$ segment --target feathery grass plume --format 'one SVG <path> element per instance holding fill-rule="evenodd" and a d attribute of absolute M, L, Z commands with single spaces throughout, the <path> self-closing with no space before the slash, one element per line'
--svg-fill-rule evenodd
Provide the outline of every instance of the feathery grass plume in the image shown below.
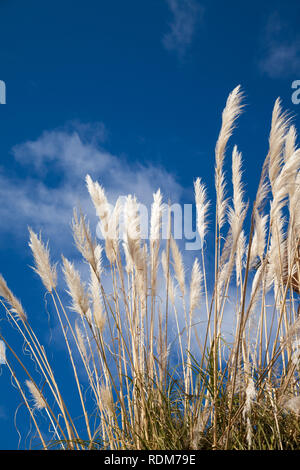
<path fill-rule="evenodd" d="M 31 394 L 34 401 L 34 407 L 39 410 L 45 409 L 46 405 L 42 395 L 40 391 L 36 386 L 31 380 L 26 380 L 26 384 Z"/>
<path fill-rule="evenodd" d="M 86 222 L 84 215 L 80 214 L 79 219 L 78 217 L 76 209 L 74 209 L 72 223 L 73 236 L 75 244 L 78 250 L 82 255 L 85 260 L 96 270 L 95 251 L 95 243 L 92 238 L 89 226 Z"/>
<path fill-rule="evenodd" d="M 104 189 L 100 186 L 98 182 L 93 182 L 90 176 L 86 175 L 86 181 L 87 187 L 100 221 L 101 231 L 105 241 L 105 248 L 107 257 L 111 263 L 116 262 L 118 250 L 118 236 L 119 222 L 121 207 L 120 200 L 118 199 L 112 211 L 107 200 Z"/>
<path fill-rule="evenodd" d="M 294 151 L 294 152 L 285 163 L 282 168 L 279 174 L 274 183 L 274 201 L 276 198 L 279 202 L 288 196 L 288 195 L 292 195 L 296 188 L 296 179 L 298 175 L 300 164 L 300 149 L 299 149 Z"/>
<path fill-rule="evenodd" d="M 109 223 L 107 236 L 105 239 L 105 249 L 106 255 L 111 264 L 117 262 L 119 250 L 119 227 L 121 212 L 121 202 L 118 198 L 109 218 Z"/>
<path fill-rule="evenodd" d="M 284 402 L 283 406 L 286 410 L 290 411 L 296 415 L 296 416 L 300 416 L 300 396 L 296 396 L 289 398 Z"/>
<path fill-rule="evenodd" d="M 125 229 L 124 238 L 124 242 L 126 246 L 125 253 L 127 257 L 127 262 L 128 266 L 134 265 L 137 270 L 144 270 L 144 257 L 143 252 L 141 249 L 141 242 L 140 219 L 138 205 L 136 198 L 131 195 L 127 195 L 124 207 L 124 223 Z"/>
<path fill-rule="evenodd" d="M 27 316 L 20 302 L 14 295 L 7 285 L 6 282 L 1 274 L 0 275 L 0 296 L 4 298 L 6 302 L 10 305 L 11 309 L 10 309 L 12 313 L 15 313 L 17 317 L 18 318 L 23 321 L 27 321 Z"/>
<path fill-rule="evenodd" d="M 75 269 L 74 265 L 63 256 L 62 255 L 63 263 L 63 271 L 68 288 L 68 292 L 71 297 L 72 301 L 72 309 L 81 315 L 86 315 L 89 309 L 89 300 L 87 295 L 85 291 L 85 287 L 81 281 L 79 272 Z"/>
<path fill-rule="evenodd" d="M 272 117 L 271 129 L 269 139 L 269 151 L 267 156 L 269 163 L 269 178 L 273 194 L 275 194 L 274 191 L 273 186 L 280 171 L 282 164 L 284 160 L 284 146 L 286 135 L 290 121 L 288 114 L 283 112 L 281 105 L 281 100 L 278 98 L 275 103 L 273 110 Z"/>
<path fill-rule="evenodd" d="M 92 304 L 93 316 L 94 323 L 101 333 L 103 331 L 105 324 L 105 316 L 103 310 L 103 305 L 101 296 L 100 292 L 100 288 L 98 279 L 93 270 L 91 268 L 90 273 L 90 285 L 89 285 Z"/>
<path fill-rule="evenodd" d="M 173 281 L 169 272 L 168 273 L 168 268 L 167 255 L 165 251 L 166 250 L 163 250 L 161 256 L 161 261 L 163 269 L 164 276 L 167 284 L 168 284 L 168 291 L 169 297 L 174 307 L 175 303 L 175 287 Z"/>
<path fill-rule="evenodd" d="M 246 425 L 247 431 L 246 438 L 248 443 L 248 447 L 250 450 L 252 443 L 253 435 L 253 431 L 250 418 L 251 413 L 251 409 L 256 399 L 257 394 L 254 382 L 251 376 L 248 380 L 248 384 L 245 392 L 246 396 L 245 403 L 243 411 L 243 417 L 245 421 L 246 419 Z"/>
<path fill-rule="evenodd" d="M 150 240 L 153 241 L 158 240 L 160 239 L 160 235 L 161 221 L 163 208 L 162 203 L 162 195 L 159 188 L 159 190 L 155 193 L 153 195 L 153 202 L 151 208 L 151 212 L 150 233 Z"/>
<path fill-rule="evenodd" d="M 75 324 L 75 329 L 78 345 L 79 349 L 85 359 L 86 361 L 88 357 L 84 338 L 83 333 L 81 329 L 78 324 L 78 321 L 76 321 Z"/>
<path fill-rule="evenodd" d="M 254 215 L 256 211 L 261 211 L 267 199 L 268 194 L 270 190 L 269 171 L 270 157 L 271 153 L 271 140 L 269 136 L 269 150 L 267 155 L 264 161 L 259 181 L 258 187 L 254 204 Z M 272 125 L 271 130 L 270 135 L 272 132 Z"/>
<path fill-rule="evenodd" d="M 241 102 L 243 97 L 240 85 L 231 92 L 227 100 L 227 102 L 222 114 L 222 123 L 220 133 L 216 144 L 215 153 L 215 181 L 217 201 L 216 205 L 218 225 L 220 230 L 225 222 L 225 217 L 227 205 L 227 199 L 225 199 L 225 187 L 226 183 L 223 168 L 224 161 L 227 143 L 233 132 L 235 121 L 241 112 L 242 108 Z"/>
<path fill-rule="evenodd" d="M 242 284 L 242 271 L 245 261 L 247 246 L 247 241 L 246 236 L 244 231 L 242 230 L 238 239 L 236 253 L 235 261 L 236 263 L 236 274 L 237 286 L 243 285 Z"/>
<path fill-rule="evenodd" d="M 248 380 L 248 382 L 245 393 L 246 397 L 245 403 L 243 411 L 243 417 L 245 418 L 247 414 L 248 414 L 252 411 L 251 410 L 252 405 L 256 398 L 257 394 L 255 387 L 254 381 L 251 376 Z"/>
<path fill-rule="evenodd" d="M 296 142 L 297 136 L 295 127 L 291 125 L 285 139 L 284 157 L 284 161 L 287 162 L 293 157 L 297 150 Z M 294 197 L 296 192 L 299 191 L 299 173 L 297 173 L 294 179 L 291 180 L 289 186 L 290 211 L 292 216 L 292 214 L 294 207 Z M 295 199 L 298 201 L 298 198 Z"/>
<path fill-rule="evenodd" d="M 272 228 L 272 231 L 268 253 L 268 267 L 267 276 L 269 283 L 272 278 L 275 290 L 277 290 L 282 281 L 282 279 L 288 275 L 287 270 L 287 263 L 285 263 L 287 241 L 285 235 L 284 227 L 285 223 L 285 218 L 280 214 L 279 214 L 276 221 L 276 230 Z"/>
<path fill-rule="evenodd" d="M 86 175 L 86 181 L 87 187 L 97 213 L 101 223 L 101 230 L 105 239 L 109 229 L 109 218 L 110 214 L 109 205 L 106 197 L 105 192 L 101 185 L 100 186 L 98 182 L 94 182 L 89 175 Z"/>
<path fill-rule="evenodd" d="M 0 340 L 0 365 L 2 364 L 6 364 L 6 346 L 4 342 L 5 341 Z"/>
<path fill-rule="evenodd" d="M 256 197 L 254 205 L 254 211 L 261 211 L 265 204 L 270 190 L 270 185 L 267 174 L 267 164 L 266 160 L 263 168 L 259 184 L 256 195 Z"/>
<path fill-rule="evenodd" d="M 150 246 L 151 268 L 151 282 L 152 298 L 153 300 L 156 294 L 157 284 L 157 279 L 159 259 L 160 236 L 162 216 L 163 212 L 162 197 L 160 190 L 153 194 L 153 202 L 151 208 L 150 236 Z"/>
<path fill-rule="evenodd" d="M 300 279 L 299 272 L 299 257 L 300 253 L 299 251 L 300 229 L 300 208 L 299 204 L 300 194 L 300 172 L 298 171 L 289 190 L 289 210 L 290 214 L 288 227 L 287 234 L 287 245 L 286 250 L 287 264 L 287 268 L 289 273 L 293 271 L 295 272 L 291 273 Z M 297 152 L 296 150 L 288 160 L 292 160 L 294 155 L 298 153 L 300 158 L 299 148 Z"/>
<path fill-rule="evenodd" d="M 112 394 L 111 390 L 107 384 L 106 385 L 102 384 L 100 388 L 100 393 L 101 399 L 103 403 L 105 411 L 110 417 L 113 416 L 114 412 L 114 403 Z"/>
<path fill-rule="evenodd" d="M 238 150 L 236 144 L 233 149 L 232 158 L 232 173 L 233 195 L 233 205 L 235 213 L 240 217 L 247 206 L 243 200 L 244 192 L 242 180 L 242 154 Z"/>
<path fill-rule="evenodd" d="M 200 448 L 203 435 L 204 435 L 205 428 L 209 420 L 210 415 L 211 411 L 209 407 L 204 407 L 204 408 L 203 412 L 199 413 L 198 414 L 192 433 L 191 440 L 191 449 L 193 450 L 197 450 Z"/>
<path fill-rule="evenodd" d="M 172 236 L 171 235 L 170 246 L 171 244 L 171 249 L 173 260 L 173 265 L 175 273 L 176 278 L 179 285 L 182 296 L 184 297 L 185 293 L 185 273 L 183 261 L 182 256 L 180 252 L 177 244 Z"/>
<path fill-rule="evenodd" d="M 236 373 L 236 377 L 235 384 L 233 384 L 233 381 L 229 380 L 227 384 L 228 400 L 229 398 L 229 401 L 233 394 L 234 395 L 238 393 L 242 394 L 245 390 L 245 380 L 244 371 L 242 371 L 240 366 L 239 366 Z M 234 367 L 233 364 L 234 358 L 234 354 L 230 359 L 230 368 Z"/>
<path fill-rule="evenodd" d="M 296 149 L 297 132 L 295 127 L 292 124 L 289 129 L 286 135 L 284 145 L 284 162 L 288 161 L 291 156 L 292 156 Z"/>
<path fill-rule="evenodd" d="M 300 339 L 299 339 L 296 337 L 292 342 L 292 351 L 291 360 L 294 365 L 297 366 L 299 365 L 300 353 Z"/>
<path fill-rule="evenodd" d="M 254 312 L 259 300 L 260 296 L 262 293 L 262 287 L 261 285 L 262 281 L 263 269 L 263 265 L 261 264 L 256 271 L 252 281 L 250 299 L 248 307 L 249 311 L 249 314 L 253 312 Z M 268 291 L 270 286 L 266 286 L 266 287 Z"/>
<path fill-rule="evenodd" d="M 233 240 L 237 236 L 237 247 L 235 259 L 236 259 L 236 265 L 237 285 L 240 285 L 241 281 L 241 269 L 246 247 L 245 235 L 242 229 L 240 229 L 240 234 L 235 233 L 239 226 L 240 219 L 245 217 L 245 213 L 247 206 L 243 200 L 244 193 L 242 179 L 242 154 L 237 150 L 237 146 L 234 146 L 232 157 L 232 173 L 233 195 L 233 208 L 229 208 L 229 221 L 233 237 Z"/>
<path fill-rule="evenodd" d="M 95 272 L 100 279 L 100 277 L 103 271 L 102 264 L 102 253 L 103 249 L 101 245 L 97 244 L 95 247 L 94 251 L 94 255 L 96 262 L 96 270 Z"/>
<path fill-rule="evenodd" d="M 50 256 L 48 245 L 44 245 L 41 239 L 41 235 L 37 236 L 29 227 L 30 239 L 29 246 L 31 249 L 34 257 L 35 265 L 34 270 L 40 277 L 44 285 L 49 292 L 56 288 L 57 282 L 57 274 L 55 265 L 51 265 Z"/>
<path fill-rule="evenodd" d="M 147 291 L 147 271 L 149 259 L 147 247 L 146 243 L 144 243 L 140 250 L 141 256 L 141 263 L 138 268 L 136 273 L 137 285 L 137 291 L 140 298 L 144 303 L 145 306 L 145 304 Z"/>
<path fill-rule="evenodd" d="M 127 236 L 131 240 L 135 240 L 139 243 L 141 238 L 140 225 L 140 220 L 138 204 L 136 197 L 129 194 L 126 198 L 124 208 L 124 223 Z"/>
<path fill-rule="evenodd" d="M 264 255 L 266 244 L 267 229 L 268 219 L 269 218 L 268 214 L 264 215 L 265 216 L 260 215 L 258 210 L 255 210 L 254 219 L 254 228 L 255 226 L 254 232 L 251 249 L 249 266 L 251 270 L 255 265 L 258 257 L 262 262 Z"/>
<path fill-rule="evenodd" d="M 191 277 L 190 288 L 190 312 L 193 312 L 199 305 L 199 304 L 201 297 L 202 281 L 203 277 L 200 268 L 199 263 L 197 258 L 196 258 L 193 265 Z"/>
<path fill-rule="evenodd" d="M 285 336 L 283 340 L 283 344 L 291 346 L 291 348 L 294 354 L 295 361 L 291 361 L 296 365 L 298 364 L 298 360 L 300 357 L 300 316 L 297 316 L 297 317 L 294 322 L 290 324 L 288 329 L 285 334 Z"/>
<path fill-rule="evenodd" d="M 231 276 L 233 265 L 234 258 L 231 258 L 231 263 L 229 259 L 225 262 L 221 264 L 223 265 L 219 268 L 218 283 L 218 295 L 221 296 L 221 293 L 226 285 L 226 284 Z"/>
<path fill-rule="evenodd" d="M 243 200 L 243 193 L 244 195 L 242 180 L 242 163 L 241 154 L 242 153 L 238 152 L 236 145 L 233 150 L 232 159 L 232 172 L 233 194 L 233 208 L 230 207 L 228 210 L 228 216 L 229 222 L 231 229 L 233 238 L 238 235 L 237 229 L 240 225 L 239 221 L 241 218 L 245 218 L 247 206 Z M 241 227 L 240 232 L 241 234 Z"/>
<path fill-rule="evenodd" d="M 236 217 L 234 210 L 230 209 L 228 215 L 230 227 L 228 234 L 226 238 L 219 265 L 218 289 L 219 293 L 222 289 L 230 279 L 235 261 L 241 235 L 242 235 L 242 229 L 248 206 L 247 205 L 241 214 L 240 217 Z M 240 245 L 240 249 L 242 250 L 243 238 Z"/>
<path fill-rule="evenodd" d="M 287 202 L 289 194 L 291 189 L 294 189 L 296 177 L 299 171 L 300 165 L 300 149 L 295 151 L 283 165 L 273 184 L 273 200 L 271 204 L 271 209 L 270 214 L 271 220 L 275 219 L 277 215 L 283 208 Z"/>
<path fill-rule="evenodd" d="M 287 250 L 288 262 L 289 270 L 293 268 L 294 260 L 294 250 L 295 240 L 299 237 L 300 229 L 300 212 L 299 208 L 300 188 L 300 173 L 296 171 L 296 175 L 291 180 L 288 186 L 289 208 L 290 218 L 289 216 L 288 237 L 288 245 Z M 296 130 L 294 126 L 291 126 L 286 136 L 285 143 L 284 156 L 285 162 L 286 162 L 293 158 L 297 150 L 296 142 L 297 138 Z"/>
<path fill-rule="evenodd" d="M 123 248 L 125 256 L 126 262 L 125 270 L 127 273 L 128 274 L 133 272 L 134 264 L 129 252 L 128 245 L 126 242 L 126 235 L 124 238 L 123 244 Z"/>
<path fill-rule="evenodd" d="M 201 244 L 203 245 L 208 226 L 207 218 L 207 214 L 210 204 L 207 200 L 207 194 L 205 185 L 202 183 L 200 178 L 197 178 L 194 184 L 195 198 L 197 217 L 197 229 L 201 240 Z"/>

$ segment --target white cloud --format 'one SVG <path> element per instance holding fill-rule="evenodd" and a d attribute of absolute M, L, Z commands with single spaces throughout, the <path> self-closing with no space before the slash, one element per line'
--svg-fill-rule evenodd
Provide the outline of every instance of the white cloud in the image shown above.
<path fill-rule="evenodd" d="M 179 57 L 183 57 L 188 47 L 191 43 L 194 37 L 197 25 L 204 13 L 204 8 L 199 3 L 194 0 L 166 0 L 171 11 L 172 15 L 172 21 L 169 25 L 169 32 L 165 34 L 162 41 L 164 46 L 167 50 L 178 52 Z"/>
<path fill-rule="evenodd" d="M 279 14 L 275 12 L 269 18 L 263 36 L 263 55 L 259 65 L 262 72 L 273 78 L 278 78 L 291 76 L 300 73 L 300 34 L 291 34 L 292 30 L 291 25 L 287 24 L 280 18 Z"/>
<path fill-rule="evenodd" d="M 279 44 L 273 43 L 270 48 L 267 55 L 261 63 L 261 68 L 263 72 L 264 72 L 272 78 L 278 78 L 292 75 L 300 72 L 300 42 L 297 42 L 289 44 Z"/>
<path fill-rule="evenodd" d="M 98 144 L 103 137 L 98 126 L 77 125 L 72 127 L 45 132 L 36 140 L 23 143 L 14 147 L 12 153 L 15 160 L 17 171 L 13 178 L 8 176 L 4 168 L 0 169 L 0 216 L 2 221 L 0 233 L 8 233 L 24 239 L 27 235 L 27 225 L 31 226 L 36 230 L 41 230 L 60 251 L 72 247 L 70 225 L 73 207 L 80 207 L 90 218 L 95 229 L 96 219 L 92 204 L 86 189 L 84 179 L 87 173 L 100 182 L 106 190 L 109 201 L 114 203 L 119 195 L 135 194 L 140 201 L 150 206 L 152 200 L 152 194 L 160 187 L 166 199 L 179 200 L 182 189 L 173 176 L 162 168 L 135 163 L 131 163 L 108 152 Z"/>

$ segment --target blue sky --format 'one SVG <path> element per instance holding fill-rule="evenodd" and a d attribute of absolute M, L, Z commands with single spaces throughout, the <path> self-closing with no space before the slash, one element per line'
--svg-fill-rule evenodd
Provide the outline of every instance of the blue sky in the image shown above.
<path fill-rule="evenodd" d="M 236 143 L 243 154 L 248 198 L 253 198 L 267 148 L 271 114 L 275 99 L 280 96 L 286 109 L 290 110 L 299 129 L 299 106 L 292 103 L 292 81 L 300 79 L 300 6 L 298 1 L 256 1 L 249 2 L 212 0 L 84 0 L 36 1 L 0 0 L 0 80 L 6 81 L 7 103 L 0 106 L 0 270 L 42 333 L 44 342 L 48 341 L 48 323 L 39 281 L 29 268 L 31 261 L 27 240 L 27 225 L 42 231 L 51 242 L 54 255 L 58 258 L 61 252 L 71 256 L 73 251 L 69 226 L 73 207 L 78 204 L 93 218 L 83 179 L 87 171 L 102 183 L 113 200 L 117 194 L 132 192 L 146 202 L 150 202 L 152 192 L 160 186 L 166 200 L 192 202 L 194 180 L 198 175 L 207 183 L 210 200 L 214 198 L 213 185 L 214 149 L 221 122 L 221 113 L 228 94 L 236 85 L 241 84 L 245 94 L 245 111 L 239 121 L 232 143 Z M 11 387 L 8 373 L 2 367 L 0 403 L 0 448 L 15 448 L 18 444 L 18 435 L 13 424 L 13 415 L 20 401 L 17 392 Z M 16 422 L 21 428 L 27 412 L 20 409 Z M 64 354 L 57 340 L 57 363 Z M 6 333 L 8 326 L 0 325 Z M 21 445 L 25 446 L 23 435 Z"/>

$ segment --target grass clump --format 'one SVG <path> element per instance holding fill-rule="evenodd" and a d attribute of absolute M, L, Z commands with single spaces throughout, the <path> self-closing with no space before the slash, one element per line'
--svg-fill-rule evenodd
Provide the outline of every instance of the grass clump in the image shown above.
<path fill-rule="evenodd" d="M 72 225 L 75 244 L 89 269 L 88 279 L 84 281 L 74 263 L 62 257 L 62 270 L 66 283 L 66 291 L 61 291 L 57 279 L 57 266 L 52 263 L 49 250 L 39 235 L 30 230 L 30 245 L 38 274 L 51 300 L 65 343 L 74 378 L 74 392 L 83 413 L 75 419 L 69 409 L 69 404 L 46 352 L 31 325 L 30 319 L 1 276 L 0 281 L 1 303 L 6 316 L 19 333 L 35 366 L 30 370 L 23 358 L 1 333 L 0 362 L 7 366 L 26 406 L 43 449 L 146 449 L 150 450 L 211 449 L 299 449 L 300 435 L 299 423 L 300 405 L 299 383 L 300 323 L 297 308 L 299 289 L 299 239 L 300 151 L 296 145 L 296 132 L 278 99 L 273 110 L 268 153 L 264 162 L 252 211 L 245 199 L 242 174 L 242 156 L 235 145 L 232 154 L 232 198 L 227 197 L 224 165 L 228 143 L 243 105 L 241 89 L 237 87 L 230 93 L 222 115 L 222 124 L 215 151 L 215 179 L 216 197 L 214 237 L 214 267 L 208 266 L 211 251 L 206 243 L 210 205 L 204 184 L 198 177 L 194 183 L 198 235 L 202 243 L 191 265 L 186 266 L 185 259 L 171 232 L 171 213 L 159 190 L 153 196 L 149 241 L 145 241 L 142 236 L 138 201 L 130 194 L 122 207 L 119 199 L 112 209 L 100 184 L 87 175 L 86 184 L 101 224 L 103 244 L 94 240 L 85 217 L 75 211 Z M 163 242 L 161 235 L 164 210 L 168 217 L 168 238 Z M 224 321 L 229 315 L 232 333 L 229 340 L 224 331 Z M 120 214 L 124 222 L 123 239 L 119 239 Z M 46 433 L 41 415 L 50 425 Z M 71 300 L 71 307 L 66 297 L 66 292 Z"/>

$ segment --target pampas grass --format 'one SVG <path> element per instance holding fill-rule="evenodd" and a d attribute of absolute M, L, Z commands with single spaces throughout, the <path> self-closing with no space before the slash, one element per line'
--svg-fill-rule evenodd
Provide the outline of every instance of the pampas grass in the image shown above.
<path fill-rule="evenodd" d="M 243 106 L 241 87 L 236 87 L 229 96 L 222 115 L 221 127 L 215 150 L 215 174 L 216 206 L 214 212 L 208 199 L 208 191 L 200 178 L 195 179 L 196 226 L 201 245 L 193 260 L 184 253 L 171 232 L 171 208 L 163 203 L 161 190 L 154 193 L 151 210 L 149 242 L 143 239 L 138 201 L 134 195 L 128 195 L 123 206 L 119 199 L 111 206 L 102 187 L 87 174 L 86 185 L 100 222 L 104 243 L 95 241 L 85 216 L 75 210 L 72 223 L 74 242 L 87 269 L 80 272 L 80 265 L 62 256 L 61 266 L 52 263 L 49 248 L 33 230 L 29 229 L 29 243 L 34 259 L 34 271 L 39 275 L 61 330 L 73 376 L 73 397 L 66 395 L 64 386 L 31 324 L 31 311 L 27 317 L 21 304 L 0 275 L 0 291 L 3 313 L 19 335 L 25 351 L 18 352 L 18 344 L 10 344 L 4 334 L 0 333 L 0 365 L 8 370 L 26 408 L 35 430 L 32 435 L 43 449 L 184 449 L 299 449 L 300 429 L 299 353 L 300 331 L 298 314 L 300 213 L 298 208 L 300 155 L 296 131 L 278 98 L 272 114 L 268 153 L 263 164 L 251 213 L 245 192 L 242 154 L 235 145 L 232 151 L 232 193 L 225 174 L 225 159 L 229 158 L 228 145 Z M 167 209 L 169 239 L 162 240 L 162 218 Z M 215 214 L 214 247 L 210 247 L 207 235 Z M 57 280 L 57 269 L 63 270 L 65 290 Z M 78 401 L 79 416 L 71 414 L 74 401 Z M 124 216 L 124 232 L 120 234 L 120 214 Z M 214 252 L 214 269 L 208 264 Z M 30 362 L 23 354 L 30 352 Z"/>
<path fill-rule="evenodd" d="M 37 236 L 31 229 L 29 229 L 30 239 L 29 245 L 32 251 L 36 267 L 32 269 L 39 275 L 44 285 L 49 292 L 52 292 L 53 289 L 55 289 L 57 282 L 57 275 L 55 266 L 51 265 L 49 251 L 48 247 L 44 245 L 41 239 L 41 236 Z"/>

